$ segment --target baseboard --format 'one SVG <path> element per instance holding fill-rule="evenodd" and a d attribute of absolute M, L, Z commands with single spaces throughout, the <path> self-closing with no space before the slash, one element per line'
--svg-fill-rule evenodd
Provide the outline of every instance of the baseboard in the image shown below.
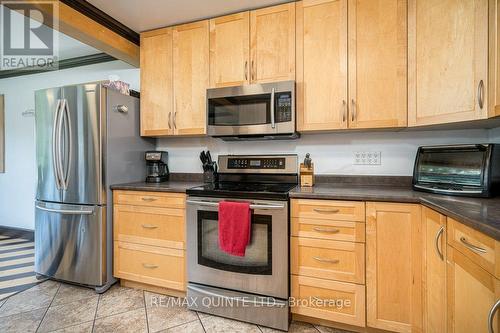
<path fill-rule="evenodd" d="M 17 228 L 14 227 L 0 226 L 0 235 L 9 236 L 7 237 L 16 238 L 21 238 L 26 239 L 32 241 L 34 241 L 34 231 L 29 229 Z"/>

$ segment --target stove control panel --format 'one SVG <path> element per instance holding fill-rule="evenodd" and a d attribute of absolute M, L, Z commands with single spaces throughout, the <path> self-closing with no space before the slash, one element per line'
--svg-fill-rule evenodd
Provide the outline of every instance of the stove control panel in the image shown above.
<path fill-rule="evenodd" d="M 286 159 L 281 157 L 279 158 L 245 158 L 236 157 L 232 158 L 227 158 L 227 168 L 230 169 L 285 169 L 286 165 Z"/>

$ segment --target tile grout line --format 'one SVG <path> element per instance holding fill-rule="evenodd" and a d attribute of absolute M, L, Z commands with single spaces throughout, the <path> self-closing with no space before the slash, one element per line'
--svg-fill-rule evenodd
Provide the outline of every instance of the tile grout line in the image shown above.
<path fill-rule="evenodd" d="M 92 327 L 91 332 L 94 332 L 96 317 L 97 319 L 97 314 L 98 308 L 102 294 L 99 294 L 98 297 L 97 303 L 95 311 L 94 318 L 92 322 Z"/>
<path fill-rule="evenodd" d="M 57 290 L 54 294 L 54 295 L 45 311 L 43 316 L 39 323 L 35 332 L 38 332 L 42 323 L 46 316 L 48 311 L 50 308 L 53 302 L 61 287 L 62 283 L 58 282 L 57 283 L 59 284 Z"/>
<path fill-rule="evenodd" d="M 199 321 L 202 326 L 203 331 L 206 333 L 206 330 L 204 326 L 203 322 L 200 317 L 199 314 L 199 312 L 195 311 Z"/>
<path fill-rule="evenodd" d="M 146 328 L 148 333 L 150 333 L 149 325 L 149 321 L 146 300 L 145 290 L 142 290 L 143 295 L 144 307 L 146 319 Z"/>

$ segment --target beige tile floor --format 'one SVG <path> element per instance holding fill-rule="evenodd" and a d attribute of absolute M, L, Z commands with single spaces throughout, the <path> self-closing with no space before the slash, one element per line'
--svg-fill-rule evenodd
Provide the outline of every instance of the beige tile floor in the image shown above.
<path fill-rule="evenodd" d="M 119 332 L 210 333 L 214 332 L 263 333 L 280 332 L 271 329 L 255 325 L 187 310 L 182 304 L 167 304 L 165 296 L 139 290 L 124 288 L 116 285 L 102 295 L 97 295 L 92 290 L 52 281 L 47 281 L 0 302 L 0 332 L 4 333 L 15 332 L 69 332 L 73 333 L 106 332 L 121 333 Z M 347 332 L 300 322 L 292 322 L 289 332 L 302 333 L 347 333 Z M 154 298 L 163 300 L 154 302 Z"/>

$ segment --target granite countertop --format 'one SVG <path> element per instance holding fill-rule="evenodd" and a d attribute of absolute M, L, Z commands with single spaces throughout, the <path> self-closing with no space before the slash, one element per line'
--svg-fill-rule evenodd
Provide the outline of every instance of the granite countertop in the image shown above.
<path fill-rule="evenodd" d="M 290 198 L 297 198 L 322 199 L 345 200 L 376 201 L 393 202 L 419 203 L 454 219 L 495 239 L 500 241 L 500 197 L 494 198 L 472 198 L 452 196 L 448 196 L 415 191 L 411 187 L 385 186 L 366 186 L 339 184 L 318 184 L 313 187 L 302 187 L 298 186 L 290 191 Z"/>
<path fill-rule="evenodd" d="M 168 182 L 156 183 L 136 182 L 130 183 L 111 185 L 111 190 L 124 190 L 145 191 L 158 192 L 185 193 L 187 189 L 198 186 L 202 185 L 204 183 L 201 181 L 166 181 Z"/>

